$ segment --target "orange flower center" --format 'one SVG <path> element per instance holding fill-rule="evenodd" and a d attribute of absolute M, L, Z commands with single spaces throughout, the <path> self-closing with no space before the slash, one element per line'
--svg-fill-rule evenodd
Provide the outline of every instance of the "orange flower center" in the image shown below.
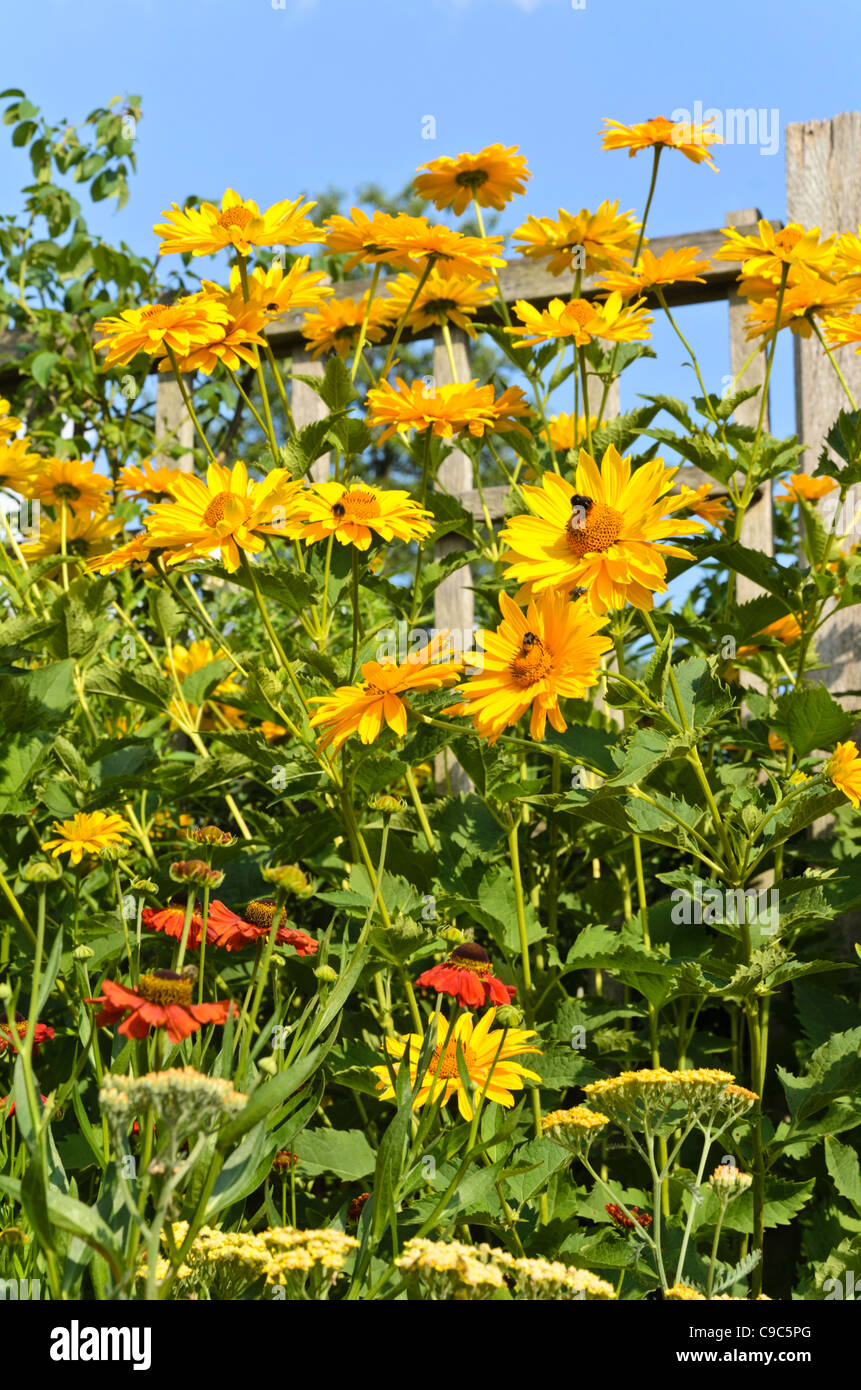
<path fill-rule="evenodd" d="M 332 508 L 334 515 L 339 518 L 344 517 L 353 520 L 362 520 L 379 517 L 381 513 L 380 505 L 377 498 L 372 492 L 362 489 L 358 489 L 343 494 L 338 502 Z"/>
<path fill-rule="evenodd" d="M 136 992 L 149 1002 L 164 1006 L 176 1004 L 187 1007 L 191 1005 L 193 982 L 191 978 L 181 977 L 172 977 L 172 972 L 163 972 L 166 977 L 156 974 L 146 974 L 141 977 Z"/>
<path fill-rule="evenodd" d="M 511 663 L 509 668 L 511 676 L 520 686 L 527 687 L 534 684 L 549 674 L 553 667 L 552 654 L 547 651 L 540 639 L 531 633 L 527 633 L 518 654 Z"/>
<path fill-rule="evenodd" d="M 215 528 L 224 520 L 228 504 L 236 495 L 226 491 L 222 491 L 215 496 L 206 509 L 203 516 L 203 522 L 205 526 Z"/>
<path fill-rule="evenodd" d="M 582 523 L 578 512 L 574 514 L 565 527 L 565 538 L 568 545 L 578 559 L 589 553 L 606 551 L 616 543 L 622 530 L 624 518 L 620 512 L 600 501 L 594 501 Z"/>
<path fill-rule="evenodd" d="M 775 234 L 775 244 L 781 249 L 785 251 L 792 251 L 797 244 L 802 238 L 804 234 L 802 229 L 787 227 Z"/>
<path fill-rule="evenodd" d="M 594 318 L 595 311 L 592 305 L 586 299 L 574 299 L 565 308 L 565 318 L 572 319 L 582 327 L 586 325 L 590 320 Z"/>
<path fill-rule="evenodd" d="M 442 1047 L 435 1049 L 429 1068 L 430 1073 L 435 1077 L 450 1079 L 459 1078 L 459 1073 L 457 1055 L 457 1039 L 452 1038 L 443 1053 Z M 461 1047 L 466 1069 L 471 1074 L 476 1064 L 476 1060 L 471 1048 L 461 1042 Z"/>
<path fill-rule="evenodd" d="M 245 207 L 237 205 L 221 212 L 217 220 L 217 225 L 225 228 L 236 227 L 243 231 L 253 218 L 253 213 Z"/>

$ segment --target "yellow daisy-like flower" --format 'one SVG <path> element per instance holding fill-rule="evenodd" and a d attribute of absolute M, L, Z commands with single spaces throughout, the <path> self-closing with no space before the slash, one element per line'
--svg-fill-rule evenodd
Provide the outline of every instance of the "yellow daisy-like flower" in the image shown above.
<path fill-rule="evenodd" d="M 155 304 L 125 311 L 118 317 L 109 317 L 96 322 L 96 331 L 104 335 L 95 345 L 97 350 L 108 348 L 104 366 L 126 365 L 141 351 L 154 359 L 167 356 L 171 350 L 180 357 L 187 356 L 195 348 L 217 339 L 229 318 L 225 306 L 211 296 L 191 295 L 182 298 L 173 304 Z"/>
<path fill-rule="evenodd" d="M 519 146 L 507 147 L 497 143 L 486 147 L 476 154 L 463 153 L 455 157 L 443 156 L 419 167 L 418 176 L 414 179 L 413 188 L 418 195 L 433 202 L 439 211 L 451 206 L 457 216 L 461 215 L 474 198 L 479 205 L 501 211 L 512 198 L 524 192 L 526 183 L 531 177 L 524 156 L 518 154 Z"/>
<path fill-rule="evenodd" d="M 469 236 L 442 225 L 430 225 L 425 218 L 399 214 L 392 221 L 392 234 L 413 263 L 418 262 L 423 270 L 428 261 L 436 268 L 447 274 L 486 280 L 494 269 L 506 265 L 502 254 L 503 238 Z"/>
<path fill-rule="evenodd" d="M 548 418 L 548 428 L 551 442 L 555 451 L 560 452 L 576 448 L 587 438 L 587 421 L 584 415 L 576 416 L 563 412 Z M 598 419 L 597 415 L 589 415 L 588 431 L 597 429 Z"/>
<path fill-rule="evenodd" d="M 209 376 L 220 363 L 232 371 L 236 371 L 244 364 L 253 368 L 258 364 L 258 347 L 265 342 L 260 331 L 269 319 L 258 299 L 245 300 L 241 286 L 226 292 L 216 283 L 204 280 L 199 297 L 223 308 L 227 316 L 225 321 L 206 343 L 193 346 L 189 352 L 175 354 L 177 368 L 186 374 L 198 370 Z M 166 358 L 158 365 L 161 372 L 173 370 L 173 363 Z"/>
<path fill-rule="evenodd" d="M 27 439 L 12 439 L 5 442 L 0 441 L 0 488 L 27 495 L 36 471 L 42 466 L 44 461 L 41 456 L 31 451 Z"/>
<path fill-rule="evenodd" d="M 618 201 L 604 200 L 594 213 L 585 208 L 575 215 L 559 208 L 559 219 L 531 216 L 512 235 L 518 253 L 529 259 L 537 261 L 548 259 L 547 269 L 555 276 L 577 268 L 588 274 L 626 267 L 636 247 L 641 225 L 630 212 L 618 214 Z"/>
<path fill-rule="evenodd" d="M 787 285 L 780 305 L 780 316 L 777 320 L 778 298 L 773 282 L 759 279 L 754 283 L 742 281 L 739 287 L 740 293 L 751 299 L 751 310 L 746 319 L 746 340 L 773 334 L 776 323 L 778 332 L 788 326 L 794 335 L 809 338 L 814 334 L 813 319 L 851 309 L 857 303 L 858 297 L 856 292 L 838 284 L 834 284 L 816 275 L 805 275 L 795 283 Z M 761 296 L 759 288 L 766 284 L 770 293 Z"/>
<path fill-rule="evenodd" d="M 70 557 L 85 559 L 104 554 L 109 551 L 116 537 L 122 530 L 122 522 L 111 518 L 103 513 L 96 514 L 81 512 L 65 513 L 65 553 Z M 41 516 L 37 540 L 22 547 L 22 552 L 28 561 L 61 554 L 63 549 L 63 522 L 61 518 L 49 520 Z"/>
<path fill-rule="evenodd" d="M 781 485 L 786 491 L 782 494 L 778 494 L 777 501 L 814 501 L 826 495 L 836 489 L 838 485 L 834 479 L 827 477 L 815 477 L 803 472 L 790 475 L 788 479 L 781 480 Z"/>
<path fill-rule="evenodd" d="M 474 338 L 477 332 L 471 320 L 477 311 L 492 302 L 496 291 L 493 285 L 440 272 L 434 269 L 425 280 L 405 321 L 405 326 L 415 332 L 431 326 L 438 326 L 445 322 L 453 323 Z M 386 282 L 387 298 L 393 320 L 398 321 L 406 312 L 412 301 L 420 279 L 415 274 L 403 273 Z"/>
<path fill-rule="evenodd" d="M 357 344 L 368 302 L 368 294 L 359 299 L 347 296 L 333 299 L 318 306 L 315 311 L 305 316 L 302 326 L 302 334 L 311 349 L 311 356 L 316 359 L 325 352 L 336 352 L 343 357 L 347 356 Z M 393 320 L 393 309 L 387 300 L 377 296 L 372 300 L 365 333 L 366 342 L 381 342 Z"/>
<path fill-rule="evenodd" d="M 375 536 L 387 542 L 397 539 L 402 541 L 423 540 L 433 532 L 432 515 L 411 498 L 407 491 L 395 489 L 383 490 L 361 484 L 346 485 L 329 481 L 312 485 L 293 498 L 281 533 L 292 539 L 302 539 L 307 545 L 334 535 L 340 544 L 353 545 L 360 550 L 367 550 Z"/>
<path fill-rule="evenodd" d="M 562 733 L 567 727 L 559 705 L 561 697 L 580 698 L 597 683 L 602 655 L 612 647 L 611 640 L 598 632 L 606 624 L 607 616 L 594 613 L 585 603 L 574 602 L 561 592 L 544 594 L 530 602 L 525 612 L 504 592 L 498 596 L 503 620 L 494 632 L 483 630 L 477 638 L 484 650 L 477 654 L 480 673 L 470 678 L 457 692 L 460 702 L 447 708 L 444 713 L 471 717 L 478 732 L 494 744 L 502 732 L 531 708 L 530 733 L 533 739 L 543 740 L 548 718 L 553 728 Z"/>
<path fill-rule="evenodd" d="M 176 204 L 162 214 L 167 221 L 154 226 L 153 230 L 162 240 L 160 254 L 189 253 L 196 257 L 215 254 L 229 247 L 240 256 L 247 257 L 253 246 L 288 246 L 315 243 L 323 240 L 323 233 L 304 215 L 317 204 L 300 199 L 278 202 L 262 214 L 254 201 L 241 199 L 233 189 L 227 189 L 223 195 L 221 208 L 204 201 L 199 208 L 189 207 L 182 209 Z"/>
<path fill-rule="evenodd" d="M 778 284 L 783 276 L 784 266 L 794 267 L 825 276 L 834 270 L 836 237 L 830 236 L 820 242 L 818 228 L 807 230 L 799 223 L 790 223 L 777 231 L 764 219 L 759 221 L 757 235 L 743 235 L 733 227 L 723 229 L 727 239 L 713 254 L 713 261 L 741 262 L 743 277 L 760 277 Z"/>
<path fill-rule="evenodd" d="M 684 494 L 667 497 L 678 469 L 667 469 L 660 458 L 647 462 L 632 473 L 630 458 L 621 458 L 612 444 L 605 453 L 600 466 L 582 449 L 573 484 L 553 473 L 545 473 L 540 487 L 525 486 L 523 492 L 534 514 L 518 516 L 508 520 L 500 535 L 510 548 L 501 558 L 509 564 L 506 574 L 530 586 L 531 593 L 584 586 L 588 591 L 587 601 L 597 613 L 628 604 L 647 610 L 652 607 L 654 593 L 666 591 L 666 554 L 692 559 L 689 551 L 664 543 L 668 537 L 705 530 L 701 521 L 671 519 L 671 514 L 686 505 Z"/>
<path fill-rule="evenodd" d="M 490 431 L 529 433 L 519 420 L 532 414 L 519 387 L 509 387 L 495 400 L 492 385 L 478 386 L 477 382 L 445 384 L 428 389 L 422 379 L 409 385 L 397 377 L 395 386 L 385 382 L 367 392 L 368 424 L 385 426 L 380 442 L 384 442 L 395 433 L 406 434 L 413 430 L 431 429 L 435 436 L 446 439 L 465 432 L 479 439 Z"/>
<path fill-rule="evenodd" d="M 457 1019 L 447 1046 L 448 1022 L 440 1013 L 437 1018 L 437 1045 L 413 1102 L 413 1109 L 418 1109 L 442 1096 L 442 1105 L 456 1095 L 460 1115 L 469 1122 L 473 1117 L 473 1102 L 487 1086 L 485 1098 L 508 1108 L 514 1105 L 513 1091 L 522 1090 L 526 1080 L 540 1081 L 539 1075 L 511 1059 L 526 1052 L 541 1054 L 541 1050 L 528 1041 L 535 1036 L 535 1031 L 510 1028 L 505 1031 L 492 1029 L 497 1010 L 489 1008 L 476 1023 L 471 1014 L 465 1014 Z M 406 1057 L 412 1084 L 416 1084 L 419 1058 L 424 1041 L 421 1034 L 411 1034 L 400 1038 L 387 1038 L 384 1043 L 389 1057 L 396 1061 Z M 393 1099 L 395 1094 L 390 1080 L 390 1068 L 384 1064 L 371 1069 L 378 1077 L 377 1085 L 381 1099 Z M 469 1090 L 463 1083 L 458 1063 L 458 1052 L 470 1082 Z"/>
<path fill-rule="evenodd" d="M 148 543 L 146 531 L 139 533 L 119 549 L 97 552 L 88 562 L 86 566 L 87 572 L 97 572 L 101 574 L 112 573 L 128 567 L 134 564 L 147 565 L 155 547 Z"/>
<path fill-rule="evenodd" d="M 302 485 L 293 481 L 283 468 L 272 470 L 261 482 L 250 481 L 245 464 L 238 461 L 232 468 L 214 463 L 209 466 L 205 481 L 190 474 L 181 474 L 174 486 L 173 501 L 162 503 L 146 518 L 147 542 L 151 548 L 162 548 L 171 552 L 165 559 L 168 566 L 220 550 L 222 562 L 230 573 L 239 567 L 241 551 L 258 553 L 264 549 L 263 533 L 281 534 L 288 504 Z"/>
<path fill-rule="evenodd" d="M 857 313 L 830 314 L 823 318 L 823 330 L 825 339 L 829 347 L 855 345 L 856 353 L 861 352 L 861 314 Z"/>
<path fill-rule="evenodd" d="M 173 496 L 173 484 L 177 476 L 182 476 L 182 470 L 173 467 L 153 465 L 148 459 L 137 465 L 126 465 L 117 477 L 116 491 L 128 493 L 144 501 L 154 502 Z"/>
<path fill-rule="evenodd" d="M 678 150 L 688 159 L 695 163 L 707 162 L 715 172 L 716 167 L 708 147 L 715 143 L 723 143 L 723 138 L 709 128 L 714 123 L 712 118 L 699 125 L 671 121 L 665 117 L 657 117 L 647 121 L 628 125 L 609 118 L 604 118 L 605 131 L 601 131 L 603 151 L 628 148 L 630 158 L 644 149 L 660 146 Z"/>
<path fill-rule="evenodd" d="M 62 459 L 53 457 L 41 460 L 39 470 L 30 484 L 30 495 L 51 506 L 66 506 L 77 512 L 97 512 L 105 509 L 110 500 L 111 486 L 109 478 L 96 472 L 94 463 L 90 460 Z"/>
<path fill-rule="evenodd" d="M 385 263 L 404 270 L 410 265 L 410 256 L 401 243 L 400 233 L 395 230 L 396 218 L 392 215 L 378 210 L 370 217 L 359 208 L 353 207 L 349 216 L 335 215 L 325 224 L 326 243 L 329 251 L 350 255 L 344 267 L 346 272 L 352 269 L 360 262 Z"/>
<path fill-rule="evenodd" d="M 651 288 L 667 286 L 677 283 L 704 283 L 703 274 L 709 267 L 709 261 L 697 259 L 701 254 L 698 248 L 692 247 L 678 250 L 669 249 L 657 257 L 648 249 L 643 250 L 637 264 L 629 269 L 607 271 L 600 278 L 600 288 L 618 292 L 626 299 L 643 294 Z"/>
<path fill-rule="evenodd" d="M 585 346 L 594 338 L 617 342 L 643 341 L 649 339 L 652 318 L 641 306 L 642 300 L 626 306 L 617 291 L 610 295 L 602 305 L 579 297 L 566 302 L 555 297 L 543 311 L 523 300 L 516 301 L 513 308 L 523 326 L 507 327 L 505 331 L 522 339 L 514 346 L 523 347 L 570 337 L 577 346 Z"/>
<path fill-rule="evenodd" d="M 316 307 L 332 296 L 334 292 L 325 273 L 309 271 L 310 260 L 309 256 L 300 256 L 285 272 L 276 260 L 268 269 L 257 267 L 247 277 L 249 300 L 253 302 L 267 315 L 278 315 L 306 308 Z M 230 275 L 230 289 L 233 293 L 241 288 L 240 268 L 233 266 Z"/>
<path fill-rule="evenodd" d="M 118 814 L 96 811 L 91 813 L 78 812 L 71 819 L 61 822 L 56 820 L 52 828 L 56 832 L 57 838 L 42 843 L 41 848 L 46 851 L 50 850 L 55 858 L 64 853 L 70 853 L 70 864 L 77 865 L 85 854 L 98 856 L 104 848 L 126 845 L 123 834 L 130 829 L 129 824 Z"/>
<path fill-rule="evenodd" d="M 13 437 L 22 427 L 22 421 L 10 414 L 11 405 L 8 400 L 0 398 L 0 442 Z"/>
<path fill-rule="evenodd" d="M 357 733 L 364 744 L 374 743 L 381 731 L 384 722 L 400 739 L 406 735 L 408 709 L 402 698 L 410 693 L 444 688 L 457 682 L 462 662 L 449 656 L 447 633 L 436 636 L 433 643 L 411 655 L 404 663 L 370 661 L 361 665 L 362 684 L 340 687 L 330 696 L 311 697 L 311 702 L 321 706 L 310 721 L 313 727 L 322 727 L 325 731 L 319 739 L 319 746 L 326 749 L 331 743 L 336 753 L 351 735 Z"/>
<path fill-rule="evenodd" d="M 835 787 L 847 797 L 856 810 L 861 806 L 861 757 L 856 743 L 850 740 L 844 743 L 838 743 L 833 754 L 827 763 L 825 770 Z"/>

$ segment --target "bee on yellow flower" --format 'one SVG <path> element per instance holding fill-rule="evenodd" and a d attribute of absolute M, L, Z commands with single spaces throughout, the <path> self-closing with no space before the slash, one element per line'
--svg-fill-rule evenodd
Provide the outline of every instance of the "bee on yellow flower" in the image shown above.
<path fill-rule="evenodd" d="M 555 730 L 563 733 L 567 726 L 559 705 L 562 698 L 581 698 L 598 680 L 602 655 L 613 646 L 609 638 L 598 632 L 608 621 L 581 601 L 572 602 L 565 593 L 548 593 L 531 600 L 524 612 L 504 591 L 498 596 L 502 620 L 495 632 L 483 631 L 477 635 L 482 651 L 475 654 L 481 669 L 457 690 L 458 703 L 446 708 L 445 713 L 472 718 L 478 732 L 494 744 L 502 733 L 530 710 L 530 737 L 543 740 L 548 719 Z"/>
<path fill-rule="evenodd" d="M 672 520 L 672 514 L 688 505 L 684 492 L 668 496 L 678 469 L 668 469 L 658 457 L 632 471 L 630 459 L 621 457 L 611 444 L 603 456 L 600 467 L 585 450 L 581 450 L 573 484 L 555 473 L 545 473 L 540 487 L 526 485 L 522 491 L 533 514 L 510 517 L 500 535 L 509 547 L 501 558 L 509 565 L 505 574 L 529 586 L 528 593 L 583 587 L 587 590 L 586 602 L 598 613 L 630 603 L 646 611 L 652 607 L 654 593 L 666 591 L 666 554 L 691 559 L 691 552 L 666 541 L 671 537 L 704 531 L 703 523 L 688 519 Z"/>

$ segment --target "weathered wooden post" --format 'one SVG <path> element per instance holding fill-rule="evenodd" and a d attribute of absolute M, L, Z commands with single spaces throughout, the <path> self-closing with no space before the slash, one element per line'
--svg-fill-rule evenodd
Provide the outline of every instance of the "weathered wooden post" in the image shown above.
<path fill-rule="evenodd" d="M 154 462 L 158 465 L 175 467 L 188 472 L 193 471 L 194 463 L 192 450 L 195 442 L 194 426 L 186 406 L 179 386 L 173 375 L 158 374 L 156 388 L 155 433 L 156 442 L 164 446 L 178 444 L 185 450 L 177 460 L 163 448 L 157 451 Z"/>
<path fill-rule="evenodd" d="M 808 227 L 819 227 L 823 235 L 856 230 L 861 222 L 861 114 L 849 111 L 829 120 L 788 124 L 786 131 L 787 210 L 789 219 Z M 815 469 L 828 431 L 841 410 L 852 408 L 817 338 L 794 338 L 797 432 L 807 447 L 803 467 L 810 473 Z M 832 613 L 817 637 L 818 658 L 829 666 L 822 678 L 836 697 L 847 691 L 861 689 L 861 610 L 856 606 Z M 840 351 L 840 365 L 855 400 L 861 402 L 861 358 L 850 351 Z M 849 489 L 845 515 L 850 520 L 861 503 L 861 486 Z M 825 497 L 819 505 L 827 521 L 833 517 L 833 500 Z M 848 696 L 850 707 L 859 708 L 861 702 L 858 697 Z"/>
<path fill-rule="evenodd" d="M 774 554 L 774 538 L 772 485 L 770 481 L 761 486 L 758 496 L 743 518 L 740 539 L 742 545 L 770 556 Z M 734 377 L 741 369 L 752 350 L 752 343 L 745 340 L 745 318 L 749 310 L 747 303 L 733 288 L 728 294 L 730 353 L 730 371 Z M 756 396 L 738 405 L 733 418 L 738 424 L 756 427 L 761 406 L 761 396 Z M 761 351 L 753 360 L 739 383 L 739 388 L 765 385 L 765 354 Z M 763 215 L 757 207 L 729 212 L 725 215 L 727 226 L 753 228 Z M 762 591 L 759 586 L 745 576 L 736 575 L 736 595 L 739 603 L 747 602 Z M 766 402 L 763 427 L 769 429 L 769 402 Z"/>
<path fill-rule="evenodd" d="M 474 599 L 470 566 L 464 566 L 444 579 L 434 593 L 434 624 L 437 629 L 452 631 L 461 651 L 470 650 L 474 621 Z M 466 333 L 453 327 L 450 331 L 455 374 L 440 330 L 435 333 L 433 355 L 433 379 L 435 385 L 449 384 L 456 379 L 464 383 L 471 379 Z M 455 447 L 439 468 L 438 481 L 448 492 L 457 495 L 465 493 L 473 487 L 472 460 L 461 450 Z M 435 759 L 435 779 L 439 788 L 446 789 L 450 783 L 452 793 L 470 789 L 472 784 L 464 770 L 448 752 L 443 752 Z M 437 543 L 436 554 L 439 559 L 453 550 L 465 548 L 467 543 L 463 537 L 450 533 Z"/>
<path fill-rule="evenodd" d="M 314 421 L 325 417 L 328 412 L 327 408 L 321 397 L 307 384 L 294 378 L 292 385 L 291 411 L 297 431 Z M 322 359 L 312 360 L 307 352 L 294 347 L 292 354 L 291 371 L 322 380 L 325 374 L 324 365 Z M 310 470 L 311 480 L 315 482 L 327 481 L 330 474 L 330 455 L 327 453 L 315 461 Z"/>

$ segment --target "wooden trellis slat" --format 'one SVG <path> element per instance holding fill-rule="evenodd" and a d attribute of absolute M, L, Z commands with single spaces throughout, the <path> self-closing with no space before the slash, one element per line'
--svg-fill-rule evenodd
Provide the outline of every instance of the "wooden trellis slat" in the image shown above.
<path fill-rule="evenodd" d="M 861 114 L 852 111 L 829 120 L 791 124 L 786 130 L 787 209 L 789 220 L 820 227 L 823 235 L 846 231 L 855 232 L 861 222 Z M 807 446 L 802 468 L 814 472 L 828 431 L 839 411 L 851 408 L 834 371 L 816 338 L 794 338 L 797 433 Z M 828 668 L 821 675 L 835 696 L 846 699 L 845 692 L 861 690 L 861 609 L 852 606 L 833 613 L 817 637 L 817 655 Z M 839 363 L 856 403 L 861 401 L 861 356 L 844 350 L 839 353 Z M 856 485 L 849 490 L 842 529 L 847 528 L 861 503 L 861 487 Z M 833 520 L 834 498 L 824 497 L 819 506 L 827 525 Z M 861 709 L 861 697 L 848 696 L 849 707 Z"/>

